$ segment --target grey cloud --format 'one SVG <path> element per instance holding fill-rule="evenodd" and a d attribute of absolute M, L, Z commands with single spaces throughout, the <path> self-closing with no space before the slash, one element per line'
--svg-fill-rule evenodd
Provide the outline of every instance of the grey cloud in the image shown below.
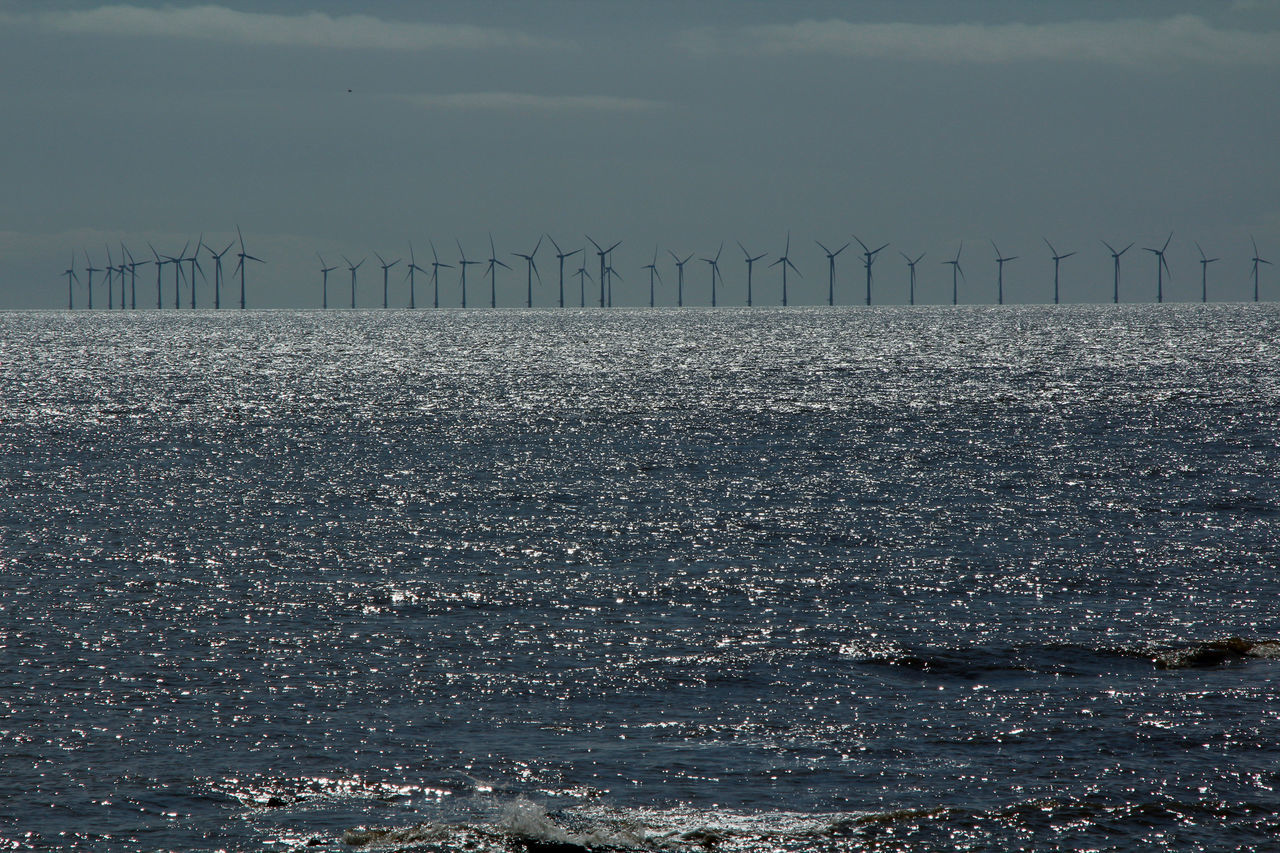
<path fill-rule="evenodd" d="M 1085 21 L 1038 24 L 979 24 L 858 23 L 841 20 L 804 20 L 791 24 L 722 29 L 706 28 L 684 31 L 678 41 L 685 49 L 697 54 L 724 53 L 771 55 L 832 55 L 856 58 L 975 63 L 1000 63 L 1046 61 L 1127 64 L 1164 64 L 1201 63 L 1231 65 L 1280 65 L 1280 32 L 1252 32 L 1216 29 L 1197 16 L 1182 15 L 1160 20 Z"/>
<path fill-rule="evenodd" d="M 466 93 L 398 95 L 393 98 L 426 109 L 544 112 L 636 112 L 660 108 L 662 104 L 653 100 L 602 95 L 546 95 L 512 92 L 476 92 Z"/>

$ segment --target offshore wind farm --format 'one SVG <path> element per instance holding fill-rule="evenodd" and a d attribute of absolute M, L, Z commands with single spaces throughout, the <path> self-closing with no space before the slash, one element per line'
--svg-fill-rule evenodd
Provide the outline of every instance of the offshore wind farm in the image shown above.
<path fill-rule="evenodd" d="M 2 850 L 566 853 L 786 853 L 1267 850 L 1280 838 L 1280 574 L 1280 157 L 1280 4 L 1258 0 L 1030 4 L 982 0 L 705 2 L 302 0 L 8 0 L 0 5 L 4 180 L 0 214 L 0 815 Z"/>

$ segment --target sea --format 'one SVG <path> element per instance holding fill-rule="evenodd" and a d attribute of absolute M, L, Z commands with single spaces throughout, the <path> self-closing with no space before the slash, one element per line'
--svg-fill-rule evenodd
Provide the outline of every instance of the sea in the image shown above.
<path fill-rule="evenodd" d="M 0 315 L 0 849 L 126 851 L 863 851 L 1248 851 L 1280 848 L 1280 307 L 1273 304 L 615 310 L 14 312 Z"/>

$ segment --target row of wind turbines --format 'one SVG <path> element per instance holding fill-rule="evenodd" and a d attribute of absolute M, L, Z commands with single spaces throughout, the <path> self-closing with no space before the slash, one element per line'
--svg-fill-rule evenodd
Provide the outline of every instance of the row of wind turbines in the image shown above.
<path fill-rule="evenodd" d="M 150 263 L 156 264 L 157 308 L 163 307 L 162 274 L 165 263 L 174 266 L 174 308 L 181 308 L 182 284 L 187 284 L 192 308 L 197 307 L 196 274 L 208 281 L 198 260 L 203 250 L 214 262 L 214 308 L 222 308 L 222 259 L 236 244 L 235 240 L 219 251 L 203 242 L 203 234 L 189 256 L 190 243 L 177 255 L 163 255 L 148 243 L 155 260 L 137 261 L 122 243 L 119 265 L 113 262 L 109 245 L 107 266 L 96 268 L 85 251 L 89 309 L 93 309 L 93 273 L 106 272 L 109 309 L 114 307 L 112 275 L 120 282 L 120 308 L 125 308 L 125 276 L 128 272 L 131 307 L 136 308 L 136 267 Z M 612 307 L 613 280 L 624 280 L 613 264 L 613 253 L 622 243 L 621 239 L 606 247 L 588 235 L 584 235 L 598 259 L 598 275 L 594 277 L 588 267 L 587 245 L 566 252 L 552 236 L 543 234 L 529 252 L 509 252 L 526 263 L 526 307 L 534 305 L 534 282 L 543 283 L 535 260 L 545 240 L 550 242 L 558 262 L 558 307 L 566 307 L 565 283 L 566 261 L 580 255 L 577 269 L 569 274 L 578 279 L 578 305 L 587 306 L 587 280 L 599 286 L 598 306 Z M 408 308 L 417 309 L 416 274 L 428 276 L 432 290 L 431 307 L 441 307 L 440 269 L 457 269 L 461 308 L 469 307 L 467 269 L 471 266 L 485 266 L 481 281 L 488 279 L 488 305 L 496 309 L 498 269 L 515 270 L 498 256 L 492 234 L 488 261 L 469 258 L 459 240 L 457 264 L 442 261 L 433 241 L 429 241 L 433 260 L 425 267 L 419 265 L 411 242 L 404 278 L 409 285 Z M 860 246 L 865 276 L 865 304 L 872 305 L 873 265 L 890 243 L 873 248 L 856 235 L 834 250 L 820 241 L 814 241 L 826 256 L 828 277 L 827 305 L 836 304 L 836 259 L 856 242 Z M 791 258 L 791 233 L 787 232 L 784 250 L 767 267 L 780 267 L 781 305 L 789 305 L 789 272 L 804 278 Z M 710 272 L 710 304 L 717 307 L 724 281 L 719 265 L 724 249 L 723 241 L 714 256 L 697 257 Z M 1164 275 L 1172 275 L 1165 256 L 1173 237 L 1172 231 L 1162 246 L 1142 248 L 1156 259 L 1156 302 L 1163 302 Z M 247 252 L 242 233 L 237 225 L 238 261 L 232 275 L 240 278 L 239 308 L 246 307 L 246 261 L 265 262 Z M 754 265 L 768 258 L 768 253 L 754 254 L 738 241 L 746 266 L 746 305 L 755 305 Z M 682 256 L 668 249 L 676 277 L 676 306 L 685 304 L 685 266 L 696 257 L 694 252 Z M 1020 259 L 1018 255 L 1004 255 L 992 239 L 996 269 L 996 303 L 1004 304 L 1004 265 Z M 1078 251 L 1061 252 L 1045 237 L 1053 264 L 1053 303 L 1060 302 L 1060 268 L 1063 261 L 1076 255 Z M 405 261 L 401 258 L 388 259 L 374 252 L 382 271 L 382 308 L 390 308 L 391 270 Z M 658 284 L 666 284 L 659 269 L 659 248 L 655 246 L 651 262 L 641 267 L 649 273 L 649 306 L 656 306 Z M 1101 240 L 1113 259 L 1113 302 L 1120 301 L 1120 258 L 1136 245 L 1133 241 L 1119 250 L 1106 240 Z M 959 304 L 959 283 L 967 280 L 961 263 L 962 241 L 953 258 L 940 262 L 952 268 L 952 305 Z M 357 308 L 358 270 L 368 261 L 367 255 L 356 262 L 341 254 L 350 276 L 350 308 Z M 912 256 L 899 251 L 908 268 L 908 304 L 915 305 L 916 267 L 927 253 Z M 320 264 L 323 309 L 330 307 L 328 274 L 342 268 L 317 254 Z M 1208 302 L 1207 269 L 1221 258 L 1208 256 L 1196 241 L 1201 267 L 1201 302 Z M 1273 263 L 1261 257 L 1252 235 L 1253 301 L 1259 301 L 1259 268 Z M 72 265 L 62 274 L 68 277 L 68 308 L 74 308 L 74 286 L 79 283 L 72 256 Z M 182 267 L 190 264 L 189 275 Z"/>
<path fill-rule="evenodd" d="M 177 256 L 159 253 L 151 243 L 147 243 L 155 260 L 137 260 L 122 241 L 120 245 L 120 263 L 113 262 L 110 244 L 106 246 L 107 261 L 105 267 L 96 267 L 88 252 L 84 249 L 86 278 L 87 308 L 93 310 L 94 272 L 106 272 L 107 310 L 115 309 L 113 278 L 119 282 L 119 309 L 137 309 L 137 267 L 154 263 L 156 270 L 156 309 L 163 309 L 163 266 L 170 263 L 174 269 L 174 309 L 181 309 L 183 284 L 187 285 L 192 309 L 197 307 L 196 274 L 208 281 L 199 260 L 202 252 L 207 252 L 214 262 L 214 307 L 221 309 L 223 277 L 222 259 L 237 243 L 231 240 L 220 252 L 204 242 L 202 233 L 193 250 L 189 240 Z M 236 226 L 239 251 L 235 254 L 237 264 L 231 276 L 239 275 L 239 308 L 246 308 L 246 261 L 265 262 L 247 252 L 241 230 Z M 81 283 L 75 269 L 75 255 L 73 251 L 70 266 L 63 272 L 68 284 L 68 310 L 74 310 L 75 288 Z M 126 272 L 128 276 L 128 299 L 126 299 Z M 182 268 L 189 263 L 190 274 Z"/>

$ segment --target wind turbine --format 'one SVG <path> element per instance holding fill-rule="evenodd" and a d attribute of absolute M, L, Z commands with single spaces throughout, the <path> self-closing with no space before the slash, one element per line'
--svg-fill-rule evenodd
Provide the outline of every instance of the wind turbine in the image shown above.
<path fill-rule="evenodd" d="M 961 242 L 954 259 L 949 261 L 943 261 L 942 264 L 947 265 L 952 265 L 953 269 L 953 306 L 958 305 L 958 293 L 957 274 L 963 278 L 964 274 L 959 261 L 963 246 L 963 240 Z"/>
<path fill-rule="evenodd" d="M 79 280 L 74 269 L 74 251 L 71 257 L 71 266 L 62 274 L 68 278 L 68 310 L 74 310 L 74 297 L 73 283 L 78 284 Z"/>
<path fill-rule="evenodd" d="M 914 260 L 901 251 L 900 254 L 906 261 L 909 268 L 909 305 L 914 305 L 914 294 L 916 279 L 916 274 L 915 265 L 924 257 L 926 253 L 922 253 Z"/>
<path fill-rule="evenodd" d="M 829 306 L 834 306 L 834 280 L 835 258 L 851 244 L 847 242 L 841 248 L 833 252 L 820 242 L 815 240 L 815 241 L 825 253 L 829 264 L 829 289 L 828 302 Z"/>
<path fill-rule="evenodd" d="M 115 268 L 113 264 L 109 244 L 106 248 L 108 256 L 108 266 L 105 268 L 108 293 L 108 310 L 114 309 L 113 284 L 113 275 Z"/>
<path fill-rule="evenodd" d="M 243 236 L 237 223 L 237 232 L 241 251 L 237 253 L 238 261 L 237 268 L 240 275 L 240 306 L 241 310 L 245 310 L 246 304 L 245 269 L 245 259 L 261 263 L 266 263 L 262 259 L 252 256 L 246 252 Z"/>
<path fill-rule="evenodd" d="M 205 277 L 203 271 L 198 262 L 198 256 L 201 249 L 206 248 L 203 243 L 203 235 L 201 234 L 192 256 L 188 260 L 191 264 L 190 282 L 191 294 L 191 307 L 194 311 L 197 305 L 196 294 L 196 281 L 195 276 L 198 268 L 202 277 Z"/>
<path fill-rule="evenodd" d="M 586 271 L 586 245 L 582 249 L 582 265 L 577 268 L 577 272 L 572 274 L 577 275 L 577 300 L 579 300 L 579 307 L 586 307 L 586 279 L 591 278 L 591 274 Z"/>
<path fill-rule="evenodd" d="M 877 254 L 890 244 L 886 243 L 874 250 L 870 250 L 869 247 L 853 234 L 855 240 L 857 240 L 864 250 L 864 265 L 866 269 L 866 305 L 871 306 L 872 265 Z"/>
<path fill-rule="evenodd" d="M 614 269 L 610 260 L 604 271 L 608 279 L 608 285 L 607 289 L 608 293 L 608 307 L 612 308 L 612 281 L 615 276 L 622 281 L 623 276 Z"/>
<path fill-rule="evenodd" d="M 1172 231 L 1161 249 L 1148 248 L 1144 247 L 1144 250 L 1151 252 L 1157 257 L 1157 302 L 1162 303 L 1162 297 L 1163 273 L 1167 271 L 1171 275 L 1171 271 L 1168 266 L 1165 257 L 1165 253 L 1172 237 Z"/>
<path fill-rule="evenodd" d="M 600 267 L 600 277 L 599 281 L 601 290 L 600 301 L 600 307 L 603 308 L 606 304 L 606 256 L 614 250 L 622 242 L 618 241 L 607 249 L 603 249 L 596 241 L 588 235 L 585 235 L 590 242 L 595 246 L 599 257 Z"/>
<path fill-rule="evenodd" d="M 179 310 L 181 306 L 180 291 L 180 279 L 185 278 L 185 274 L 182 269 L 182 263 L 185 259 L 185 253 L 189 246 L 189 240 L 185 245 L 179 256 L 175 257 L 171 256 L 165 256 L 167 262 L 173 264 L 175 269 L 174 283 L 175 285 L 175 310 Z"/>
<path fill-rule="evenodd" d="M 453 266 L 439 262 L 437 253 L 433 241 L 429 240 L 433 254 L 432 271 L 433 293 L 433 307 L 439 309 L 439 299 L 438 270 L 441 268 L 453 268 Z"/>
<path fill-rule="evenodd" d="M 336 265 L 331 267 L 327 266 L 321 255 L 317 251 L 317 258 L 321 261 L 322 285 L 322 309 L 327 309 L 327 279 L 328 273 L 338 268 Z"/>
<path fill-rule="evenodd" d="M 684 265 L 693 257 L 693 252 L 682 260 L 669 249 L 669 253 L 673 257 L 678 271 L 678 298 L 677 303 L 678 307 L 682 307 L 683 300 Z"/>
<path fill-rule="evenodd" d="M 1003 264 L 1010 261 L 1018 259 L 1019 256 L 1003 257 L 1000 251 L 992 239 L 991 241 L 992 245 L 996 253 L 996 259 L 998 266 L 998 304 L 1003 305 Z"/>
<path fill-rule="evenodd" d="M 717 279 L 723 280 L 718 268 L 718 262 L 723 250 L 723 240 L 714 259 L 702 258 L 702 260 L 710 265 L 712 274 L 711 291 L 711 307 L 717 307 L 716 290 Z"/>
<path fill-rule="evenodd" d="M 101 270 L 92 266 L 92 262 L 86 250 L 85 249 L 86 262 L 88 266 L 85 268 L 87 273 L 88 310 L 92 310 L 93 306 L 92 293 L 93 273 Z M 1255 282 L 1256 280 L 1256 265 L 1257 261 L 1255 259 Z"/>
<path fill-rule="evenodd" d="M 739 241 L 738 244 L 744 253 L 745 259 L 748 269 L 747 292 L 747 306 L 749 307 L 753 305 L 752 280 L 753 264 L 765 257 L 768 253 L 763 253 L 753 257 Z"/>
<path fill-rule="evenodd" d="M 501 266 L 511 271 L 510 266 L 496 258 L 496 252 L 493 239 L 490 232 L 489 238 L 491 246 L 491 256 L 488 263 L 485 275 L 491 278 L 491 308 L 496 308 L 496 267 Z"/>
<path fill-rule="evenodd" d="M 657 269 L 656 264 L 658 249 L 656 244 L 652 263 L 641 268 L 649 270 L 650 276 L 650 306 L 652 309 L 655 305 L 655 289 L 654 280 L 656 276 L 658 281 L 662 281 L 660 274 Z"/>
<path fill-rule="evenodd" d="M 1220 258 L 1207 258 L 1197 241 L 1195 244 L 1201 256 L 1202 274 L 1202 303 L 1207 302 L 1207 265 L 1216 261 Z"/>
<path fill-rule="evenodd" d="M 457 241 L 460 254 L 459 268 L 461 273 L 460 277 L 461 289 L 461 305 L 464 310 L 467 306 L 466 271 L 468 265 L 479 265 L 483 262 L 477 261 L 471 261 L 467 259 L 459 241 Z"/>
<path fill-rule="evenodd" d="M 542 237 L 540 236 L 537 243 L 532 251 L 527 254 L 512 252 L 513 255 L 525 259 L 527 264 L 527 307 L 532 308 L 532 281 L 535 274 L 538 276 L 538 281 L 541 283 L 540 273 L 538 272 L 534 258 L 541 244 Z"/>
<path fill-rule="evenodd" d="M 583 249 L 578 249 L 565 254 L 550 235 L 546 235 L 551 241 L 556 251 L 559 264 L 559 307 L 564 308 L 564 263 L 565 259 L 583 251 Z"/>
<path fill-rule="evenodd" d="M 389 269 L 400 263 L 401 258 L 388 263 L 382 256 L 375 251 L 375 255 L 378 259 L 384 275 L 384 310 L 389 307 Z"/>
<path fill-rule="evenodd" d="M 1259 264 L 1273 265 L 1271 261 L 1265 259 L 1260 257 L 1254 237 L 1251 234 L 1251 241 L 1254 253 L 1252 260 L 1252 270 L 1254 282 L 1254 301 L 1256 304 L 1259 300 Z"/>
<path fill-rule="evenodd" d="M 138 262 L 122 242 L 121 247 L 122 253 L 128 256 L 129 260 L 127 265 L 130 273 L 130 310 L 136 310 L 136 270 L 138 266 L 144 265 L 150 262 L 144 261 Z M 123 291 L 122 293 L 122 303 L 123 301 Z"/>
<path fill-rule="evenodd" d="M 1059 267 L 1060 261 L 1075 254 L 1075 251 L 1060 255 L 1050 242 L 1046 238 L 1042 238 L 1051 251 L 1054 263 L 1054 305 L 1059 304 Z"/>
<path fill-rule="evenodd" d="M 1120 261 L 1120 257 L 1134 245 L 1133 241 L 1122 250 L 1116 251 L 1107 241 L 1103 240 L 1104 246 L 1106 246 L 1111 253 L 1113 258 L 1113 303 L 1118 305 L 1118 288 Z"/>
<path fill-rule="evenodd" d="M 161 257 L 155 249 L 153 245 L 148 241 L 148 245 L 155 257 L 155 263 L 157 275 L 157 310 L 162 310 L 162 270 L 163 266 L 167 261 L 161 259 Z"/>
<path fill-rule="evenodd" d="M 357 273 L 358 268 L 367 260 L 367 256 L 358 263 L 353 265 L 345 255 L 341 255 L 349 268 L 351 279 L 351 301 L 350 305 L 351 309 L 356 309 L 356 295 Z"/>
<path fill-rule="evenodd" d="M 205 245 L 215 263 L 215 309 L 220 309 L 220 292 L 222 280 L 222 271 L 221 267 L 222 257 L 235 245 L 235 241 L 231 241 L 221 252 L 215 252 L 211 246 Z"/>
<path fill-rule="evenodd" d="M 782 265 L 782 305 L 785 307 L 788 303 L 788 294 L 787 271 L 789 267 L 803 277 L 799 271 L 789 259 L 789 253 L 790 233 L 788 230 L 784 252 L 781 256 L 770 265 L 770 267 Z"/>
<path fill-rule="evenodd" d="M 425 275 L 426 270 L 417 265 L 411 241 L 409 245 L 411 257 L 410 262 L 407 268 L 407 273 L 406 277 L 409 281 L 410 285 L 410 302 L 409 307 L 411 310 L 416 309 L 416 300 L 415 271 L 422 271 Z"/>

